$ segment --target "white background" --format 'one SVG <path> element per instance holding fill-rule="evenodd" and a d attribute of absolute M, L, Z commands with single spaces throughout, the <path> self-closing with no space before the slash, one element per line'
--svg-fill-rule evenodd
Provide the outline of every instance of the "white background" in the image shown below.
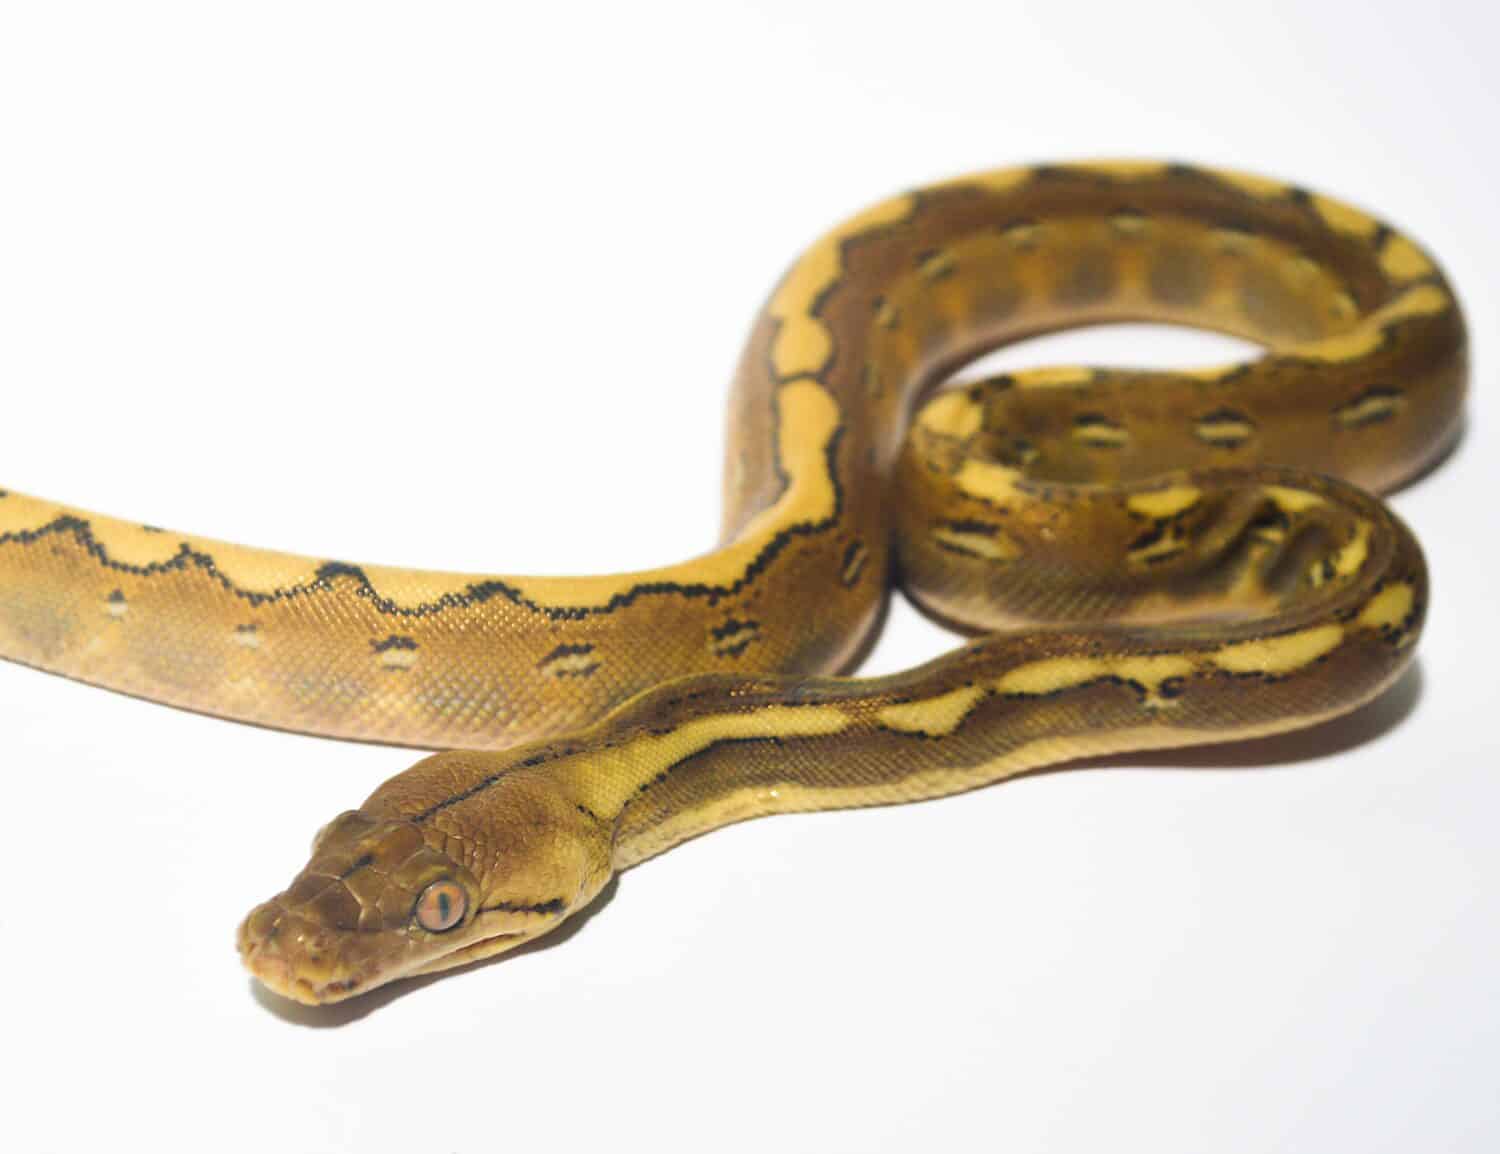
<path fill-rule="evenodd" d="M 318 1013 L 255 992 L 231 948 L 237 918 L 300 867 L 312 831 L 411 760 L 407 752 L 274 734 L 157 707 L 1 665 L 0 998 L 4 999 L 3 1127 L 7 1149 L 496 1150 L 1492 1151 L 1500 1147 L 1500 780 L 1496 773 L 1496 317 L 1500 302 L 1494 8 L 1477 3 L 665 4 L 4 4 L 0 22 L 0 483 L 169 526 L 339 558 L 515 572 L 593 572 L 675 561 L 714 541 L 726 381 L 754 309 L 798 248 L 860 205 L 905 186 L 981 167 L 1092 155 L 1157 155 L 1264 170 L 1375 207 L 1443 257 L 1467 305 L 1477 347 L 1470 431 L 1456 455 L 1394 502 L 1428 546 L 1436 593 L 1417 672 L 1363 715 L 1301 738 L 1031 779 L 930 805 L 750 823 L 692 843 L 625 876 L 610 902 L 559 945 Z M 1222 354 L 1224 343 L 1154 331 L 1054 341 L 1010 358 L 1189 363 Z M 902 606 L 870 667 L 893 670 L 943 650 L 951 640 Z"/>

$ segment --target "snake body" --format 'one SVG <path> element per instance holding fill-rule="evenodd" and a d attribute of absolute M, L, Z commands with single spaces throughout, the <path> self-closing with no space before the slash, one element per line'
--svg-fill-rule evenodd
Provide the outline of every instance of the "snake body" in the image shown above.
<path fill-rule="evenodd" d="M 1262 177 L 1165 163 L 1107 162 L 998 170 L 919 189 L 878 203 L 821 238 L 792 265 L 755 322 L 732 389 L 723 543 L 708 555 L 663 569 L 606 577 L 536 578 L 400 570 L 247 549 L 97 516 L 8 492 L 0 497 L 0 656 L 155 700 L 291 730 L 441 749 L 328 825 L 293 884 L 242 923 L 239 947 L 251 971 L 276 990 L 309 1003 L 339 1000 L 401 976 L 446 968 L 500 952 L 547 931 L 594 898 L 613 873 L 723 824 L 767 813 L 915 801 L 1087 755 L 1246 738 L 1310 724 L 1353 708 L 1384 689 L 1408 662 L 1428 601 L 1423 555 L 1410 533 L 1376 496 L 1434 462 L 1457 431 L 1466 379 L 1466 335 L 1457 300 L 1434 260 L 1401 232 L 1344 203 Z M 1241 335 L 1267 350 L 1248 362 L 1185 372 L 1058 368 L 1016 373 L 933 393 L 953 369 L 992 347 L 1057 328 L 1125 319 L 1180 323 Z M 892 677 L 844 679 L 877 629 L 894 575 L 922 608 L 982 638 L 932 663 Z"/>

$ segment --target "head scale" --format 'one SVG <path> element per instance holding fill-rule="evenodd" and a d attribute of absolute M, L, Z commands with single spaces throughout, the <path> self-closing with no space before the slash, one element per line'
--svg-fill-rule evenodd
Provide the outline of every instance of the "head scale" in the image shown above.
<path fill-rule="evenodd" d="M 398 978 L 437 971 L 503 952 L 550 930 L 597 894 L 609 875 L 607 834 L 543 783 L 523 776 L 486 798 L 486 806 L 442 826 L 423 818 L 421 776 L 446 781 L 460 755 L 439 755 L 393 780 L 360 809 L 346 812 L 325 826 L 313 841 L 311 859 L 285 891 L 254 909 L 240 926 L 237 944 L 246 967 L 271 990 L 307 1004 L 337 1002 Z M 381 798 L 396 782 L 406 805 L 394 808 Z"/>

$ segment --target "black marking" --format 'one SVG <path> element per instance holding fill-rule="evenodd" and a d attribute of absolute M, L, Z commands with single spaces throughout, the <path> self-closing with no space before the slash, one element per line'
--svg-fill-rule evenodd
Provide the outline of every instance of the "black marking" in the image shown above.
<path fill-rule="evenodd" d="M 1013 436 L 996 448 L 998 458 L 1002 464 L 1017 468 L 1023 468 L 1040 457 L 1040 450 L 1030 441 L 1020 436 Z"/>
<path fill-rule="evenodd" d="M 500 912 L 549 915 L 563 913 L 567 907 L 563 898 L 553 898 L 545 901 L 533 903 L 521 903 L 501 901 L 480 908 L 479 913 Z"/>
<path fill-rule="evenodd" d="M 1253 422 L 1246 414 L 1227 408 L 1221 408 L 1207 414 L 1197 420 L 1194 432 L 1197 439 L 1217 448 L 1237 448 L 1252 438 L 1257 428 Z"/>
<path fill-rule="evenodd" d="M 709 631 L 714 642 L 713 651 L 717 657 L 736 657 L 741 655 L 755 642 L 759 639 L 760 624 L 754 620 L 730 618 Z"/>
<path fill-rule="evenodd" d="M 87 519 L 65 514 L 38 528 L 0 533 L 0 545 L 31 545 L 50 537 L 68 536 L 104 568 L 141 577 L 199 570 L 246 603 L 258 607 L 332 592 L 340 581 L 352 582 L 352 594 L 366 601 L 377 613 L 405 620 L 425 618 L 502 598 L 549 621 L 576 621 L 610 614 L 647 597 L 680 597 L 691 600 L 704 599 L 711 605 L 736 595 L 757 581 L 796 540 L 823 534 L 838 523 L 844 512 L 844 490 L 835 461 L 846 427 L 842 423 L 832 432 L 825 450 L 825 465 L 834 493 L 834 508 L 827 518 L 800 522 L 778 531 L 747 564 L 738 578 L 727 584 L 666 581 L 642 582 L 612 596 L 605 604 L 591 606 L 544 606 L 524 596 L 517 587 L 499 577 L 471 583 L 465 589 L 412 605 L 402 605 L 379 595 L 361 567 L 343 562 L 324 562 L 311 581 L 263 592 L 243 588 L 218 569 L 213 556 L 183 543 L 176 554 L 164 561 L 139 566 L 114 559 L 94 535 Z"/>
<path fill-rule="evenodd" d="M 1024 217 L 1013 219 L 998 226 L 998 230 L 1006 240 L 1023 248 L 1034 247 L 1042 226 L 1038 220 Z"/>
<path fill-rule="evenodd" d="M 560 678 L 571 677 L 589 677 L 603 666 L 602 660 L 587 660 L 588 656 L 594 652 L 595 646 L 591 643 L 564 643 L 558 645 L 538 662 L 537 669 L 549 672 L 552 676 Z M 560 661 L 567 663 L 559 666 Z"/>
<path fill-rule="evenodd" d="M 592 652 L 595 647 L 592 643 L 564 643 L 558 645 L 539 662 L 539 667 L 550 663 L 565 657 L 582 655 Z"/>
<path fill-rule="evenodd" d="M 1102 672 L 1085 680 L 1074 682 L 1052 689 L 1035 691 L 1013 690 L 998 693 L 999 699 L 1009 701 L 1030 701 L 1054 699 L 1070 693 L 1094 688 L 1101 685 L 1116 686 L 1131 690 L 1142 703 L 1151 702 L 1153 695 L 1150 686 L 1134 678 L 1126 678 L 1114 673 Z M 1165 679 L 1160 684 L 1155 696 L 1169 699 L 1180 696 L 1185 690 L 1187 678 L 1179 676 Z"/>
<path fill-rule="evenodd" d="M 956 270 L 956 260 L 951 252 L 940 248 L 923 251 L 917 255 L 917 264 L 920 275 L 929 282 L 936 282 L 952 276 Z"/>
<path fill-rule="evenodd" d="M 722 640 L 745 630 L 755 630 L 759 629 L 758 622 L 751 620 L 742 620 L 734 618 L 730 618 L 721 624 L 712 628 L 710 632 L 713 638 L 717 640 Z"/>
<path fill-rule="evenodd" d="M 978 551 L 968 548 L 947 538 L 934 537 L 934 542 L 937 548 L 952 554 L 968 558 L 974 558 L 988 561 L 993 559 Z"/>
<path fill-rule="evenodd" d="M 416 651 L 419 647 L 417 642 L 409 637 L 393 634 L 381 640 L 371 641 L 372 649 L 377 655 L 391 651 Z"/>
<path fill-rule="evenodd" d="M 1346 428 L 1357 429 L 1384 422 L 1393 419 L 1405 404 L 1405 396 L 1401 390 L 1390 386 L 1374 386 L 1361 393 L 1352 400 L 1334 410 L 1334 414 L 1340 425 Z"/>
<path fill-rule="evenodd" d="M 859 580 L 868 562 L 868 551 L 860 540 L 856 540 L 848 545 L 844 552 L 841 564 L 841 583 L 846 587 L 852 588 Z"/>
<path fill-rule="evenodd" d="M 1188 549 L 1188 543 L 1178 535 L 1178 528 L 1174 517 L 1156 521 L 1152 526 L 1138 535 L 1128 548 L 1127 555 L 1131 560 L 1149 565 L 1159 564 L 1179 557 Z"/>
<path fill-rule="evenodd" d="M 1183 554 L 1187 548 L 1186 543 L 1179 541 L 1170 547 L 1155 552 L 1143 559 L 1146 565 L 1157 565 L 1175 559 Z"/>
<path fill-rule="evenodd" d="M 342 872 L 338 876 L 340 881 L 345 880 L 357 872 L 374 864 L 375 856 L 371 853 L 367 853 L 358 858 Z"/>
<path fill-rule="evenodd" d="M 1129 438 L 1128 430 L 1101 413 L 1085 413 L 1076 417 L 1073 424 L 1075 437 L 1091 447 L 1115 449 L 1123 448 Z"/>
<path fill-rule="evenodd" d="M 1169 522 L 1165 520 L 1154 522 L 1151 527 L 1139 534 L 1127 547 L 1127 552 L 1133 553 L 1156 544 L 1162 540 L 1169 528 Z"/>
<path fill-rule="evenodd" d="M 1001 526 L 990 522 L 974 519 L 960 519 L 944 522 L 943 527 L 956 533 L 980 535 L 993 538 L 1001 532 Z"/>

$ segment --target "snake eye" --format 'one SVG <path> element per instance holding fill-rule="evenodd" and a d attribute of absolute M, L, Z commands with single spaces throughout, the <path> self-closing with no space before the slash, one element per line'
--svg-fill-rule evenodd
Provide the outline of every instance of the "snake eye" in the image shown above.
<path fill-rule="evenodd" d="M 462 921 L 467 910 L 468 900 L 466 891 L 457 883 L 451 880 L 439 880 L 428 885 L 417 899 L 414 916 L 423 928 L 434 933 L 441 933 L 452 929 Z"/>

